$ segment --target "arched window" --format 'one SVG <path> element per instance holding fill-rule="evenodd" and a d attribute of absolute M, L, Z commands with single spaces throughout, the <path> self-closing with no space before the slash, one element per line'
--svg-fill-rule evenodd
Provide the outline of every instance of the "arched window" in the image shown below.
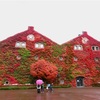
<path fill-rule="evenodd" d="M 99 58 L 97 57 L 94 58 L 95 62 L 99 62 Z"/>

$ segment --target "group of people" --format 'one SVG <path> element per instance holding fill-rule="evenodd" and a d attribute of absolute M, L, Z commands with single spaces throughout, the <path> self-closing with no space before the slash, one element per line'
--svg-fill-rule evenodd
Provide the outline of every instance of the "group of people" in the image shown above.
<path fill-rule="evenodd" d="M 37 93 L 44 93 L 44 83 L 40 85 L 38 84 L 36 85 L 37 91 Z M 47 84 L 46 89 L 47 92 L 53 92 L 53 83 L 49 84 Z"/>

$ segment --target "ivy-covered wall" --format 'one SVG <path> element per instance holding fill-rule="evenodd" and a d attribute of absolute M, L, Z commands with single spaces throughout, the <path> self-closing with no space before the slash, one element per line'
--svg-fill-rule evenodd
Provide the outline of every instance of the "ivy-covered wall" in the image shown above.
<path fill-rule="evenodd" d="M 57 75 L 55 80 L 54 83 L 59 84 L 69 84 L 72 86 L 77 86 L 78 77 L 84 77 L 84 82 L 85 86 L 88 86 L 92 84 L 100 81 L 100 50 L 96 51 L 91 50 L 91 46 L 97 45 L 100 49 L 100 42 L 97 41 L 91 37 L 87 34 L 80 35 L 80 36 L 72 40 L 61 45 L 58 44 L 54 42 L 53 41 L 37 32 L 36 32 L 32 27 L 27 30 L 23 32 L 19 33 L 14 36 L 10 37 L 9 38 L 5 40 L 0 42 L 0 84 L 17 84 L 15 83 L 21 84 L 34 83 L 36 78 L 30 74 L 30 66 L 35 63 L 42 59 L 52 64 L 57 67 L 58 71 L 58 75 Z M 81 50 L 74 50 L 74 46 L 76 45 L 81 45 L 83 49 Z M 88 42 L 86 43 L 82 42 L 83 37 L 87 38 L 88 40 Z M 97 57 L 99 58 L 97 62 L 93 59 L 95 58 Z M 17 48 L 16 45 L 15 47 L 16 43 L 26 43 L 24 44 L 17 44 Z M 92 40 L 92 44 L 91 42 Z"/>

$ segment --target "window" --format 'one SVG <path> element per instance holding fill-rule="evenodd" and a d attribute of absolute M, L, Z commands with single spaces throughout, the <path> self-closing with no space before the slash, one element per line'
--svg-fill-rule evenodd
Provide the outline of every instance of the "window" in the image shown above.
<path fill-rule="evenodd" d="M 95 62 L 98 62 L 100 60 L 98 59 L 100 58 L 96 57 L 94 58 Z"/>
<path fill-rule="evenodd" d="M 63 61 L 63 57 L 59 57 L 59 60 L 62 61 Z"/>
<path fill-rule="evenodd" d="M 84 37 L 82 37 L 82 43 L 85 44 L 89 41 L 88 38 Z"/>
<path fill-rule="evenodd" d="M 32 34 L 30 34 L 27 36 L 27 40 L 34 41 L 34 35 Z"/>
<path fill-rule="evenodd" d="M 82 45 L 75 45 L 74 48 L 74 50 L 83 50 L 83 49 Z"/>
<path fill-rule="evenodd" d="M 26 48 L 26 42 L 18 42 L 20 41 L 16 42 L 15 47 L 22 48 Z"/>
<path fill-rule="evenodd" d="M 92 46 L 92 50 L 94 51 L 98 51 L 99 49 L 99 47 L 97 46 Z"/>
<path fill-rule="evenodd" d="M 20 47 L 20 42 L 16 42 L 15 47 Z"/>
<path fill-rule="evenodd" d="M 78 61 L 78 58 L 76 57 L 72 58 L 75 60 L 73 61 Z"/>
<path fill-rule="evenodd" d="M 40 58 L 36 55 L 35 57 L 34 55 L 34 59 L 37 60 Z"/>
<path fill-rule="evenodd" d="M 39 48 L 40 49 L 44 48 L 44 44 L 42 43 L 35 43 L 35 48 Z"/>
<path fill-rule="evenodd" d="M 4 85 L 9 85 L 9 81 L 7 79 L 4 83 Z"/>
<path fill-rule="evenodd" d="M 21 56 L 19 55 L 15 57 L 17 58 L 15 59 L 20 60 L 21 58 Z"/>

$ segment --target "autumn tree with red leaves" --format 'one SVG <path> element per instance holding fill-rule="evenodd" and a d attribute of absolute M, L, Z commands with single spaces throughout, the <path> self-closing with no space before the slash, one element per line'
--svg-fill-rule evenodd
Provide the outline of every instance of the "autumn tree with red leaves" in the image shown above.
<path fill-rule="evenodd" d="M 36 78 L 40 78 L 44 79 L 49 82 L 53 82 L 57 76 L 58 72 L 58 68 L 52 64 L 44 60 L 41 60 L 37 61 L 37 62 L 32 64 L 30 70 L 31 75 Z"/>

